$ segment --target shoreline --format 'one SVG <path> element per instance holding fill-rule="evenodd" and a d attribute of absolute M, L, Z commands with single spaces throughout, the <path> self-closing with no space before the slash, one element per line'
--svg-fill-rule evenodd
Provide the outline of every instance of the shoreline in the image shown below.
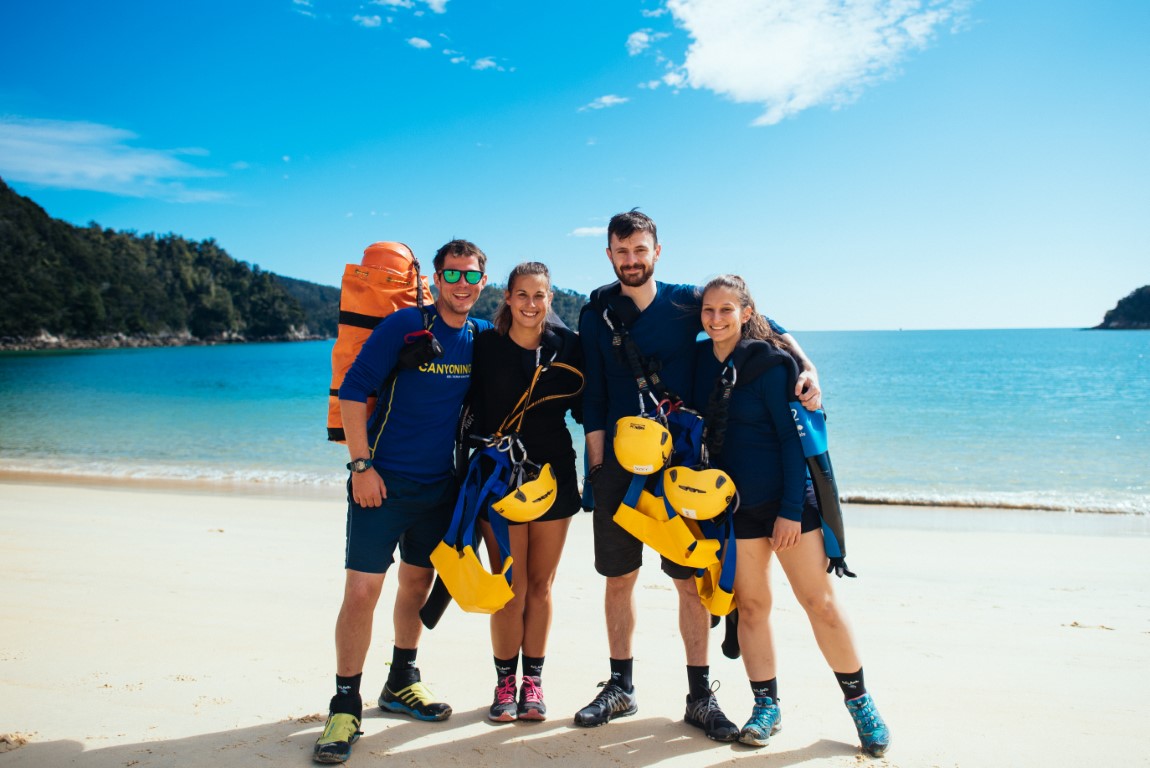
<path fill-rule="evenodd" d="M 1023 530 L 1038 533 L 1065 533 L 1083 535 L 1125 535 L 1150 536 L 1150 514 L 1107 510 L 1071 510 L 1039 505 L 980 505 L 976 503 L 933 503 L 923 500 L 892 502 L 853 501 L 845 496 L 842 503 L 850 533 L 850 526 L 911 528 L 921 530 Z M 137 493 L 168 493 L 225 497 L 232 496 L 329 502 L 342 509 L 345 502 L 343 472 L 329 484 L 181 478 L 131 477 L 91 474 L 54 474 L 49 472 L 13 470 L 0 466 L 0 489 L 6 484 L 44 486 L 62 485 L 72 487 L 119 490 Z"/>
<path fill-rule="evenodd" d="M 245 338 L 226 338 L 202 339 L 193 337 L 173 336 L 138 337 L 120 334 L 111 336 L 92 338 L 68 338 L 49 335 L 29 338 L 0 338 L 0 352 L 42 352 L 65 351 L 168 348 L 302 342 L 334 340 L 334 337 L 315 335 L 303 335 L 249 339 Z"/>
<path fill-rule="evenodd" d="M 555 616 L 544 678 L 550 717 L 545 723 L 494 725 L 485 720 L 494 681 L 486 617 L 450 607 L 436 630 L 424 632 L 419 659 L 428 686 L 456 709 L 447 723 L 424 723 L 382 714 L 371 704 L 387 673 L 394 578 L 387 578 L 364 678 L 365 730 L 349 766 L 504 766 L 545 760 L 555 768 L 616 768 L 621 765 L 697 768 L 751 758 L 769 765 L 982 767 L 1029 765 L 1147 764 L 1140 692 L 1150 681 L 1150 621 L 1142 565 L 1150 555 L 1150 537 L 1103 531 L 1042 533 L 987 528 L 970 509 L 937 516 L 960 527 L 921 528 L 922 508 L 887 509 L 848 508 L 848 557 L 859 578 L 835 580 L 835 590 L 851 618 L 872 692 L 893 732 L 892 750 L 879 761 L 862 758 L 836 686 L 811 638 L 809 626 L 776 567 L 775 629 L 785 727 L 764 750 L 708 741 L 682 722 L 685 679 L 674 592 L 648 551 L 636 591 L 639 615 L 634 648 L 639 714 L 595 729 L 575 728 L 570 719 L 608 672 L 602 612 L 603 580 L 592 569 L 590 515 L 574 518 L 555 587 Z M 0 580 L 5 629 L 0 638 L 0 768 L 57 765 L 89 768 L 279 764 L 306 765 L 331 691 L 332 629 L 342 592 L 343 511 L 341 499 L 0 481 Z M 750 712 L 743 663 L 721 656 L 719 632 L 711 633 L 710 664 L 725 712 L 740 724 Z M 1050 723 L 1059 723 L 1060 738 L 1050 738 Z"/>

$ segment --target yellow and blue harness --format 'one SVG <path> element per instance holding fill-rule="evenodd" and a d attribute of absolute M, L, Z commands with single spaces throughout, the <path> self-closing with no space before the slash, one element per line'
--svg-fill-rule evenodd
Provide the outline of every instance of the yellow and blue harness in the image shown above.
<path fill-rule="evenodd" d="M 557 479 L 550 464 L 538 465 L 530 461 L 518 433 L 528 410 L 549 400 L 577 396 L 583 389 L 583 375 L 577 368 L 553 360 L 547 362 L 539 361 L 528 387 L 494 435 L 481 439 L 482 448 L 471 456 L 448 530 L 431 555 L 432 564 L 451 596 L 465 611 L 490 614 L 499 610 L 513 598 L 513 560 L 510 547 L 509 523 L 526 523 L 541 517 L 550 509 L 557 495 Z M 575 391 L 532 400 L 532 394 L 542 374 L 550 367 L 562 368 L 577 375 L 581 382 Z M 475 550 L 479 538 L 476 528 L 482 511 L 486 512 L 503 564 L 500 572 L 490 572 L 484 567 Z M 430 628 L 438 619 L 432 611 L 430 616 L 420 616 Z"/>
<path fill-rule="evenodd" d="M 734 483 L 724 472 L 708 467 L 704 437 L 704 420 L 699 413 L 687 408 L 663 386 L 656 372 L 649 372 L 633 339 L 617 313 L 605 302 L 601 317 L 612 333 L 612 346 L 622 354 L 635 379 L 639 395 L 640 415 L 621 418 L 616 424 L 613 440 L 614 453 L 622 468 L 633 475 L 624 499 L 612 517 L 618 525 L 670 561 L 696 570 L 696 582 L 702 602 L 713 615 L 725 615 L 734 608 L 734 581 L 737 552 L 731 517 L 739 502 Z"/>

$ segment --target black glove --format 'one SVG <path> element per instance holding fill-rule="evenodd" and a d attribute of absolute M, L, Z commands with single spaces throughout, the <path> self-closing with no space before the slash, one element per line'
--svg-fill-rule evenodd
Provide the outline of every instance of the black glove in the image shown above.
<path fill-rule="evenodd" d="M 738 610 L 734 609 L 731 613 L 727 614 L 725 625 L 725 636 L 721 646 L 722 651 L 725 656 L 731 659 L 738 659 L 741 654 L 741 650 L 737 632 L 738 622 Z"/>
<path fill-rule="evenodd" d="M 845 558 L 831 558 L 826 572 L 829 574 L 833 572 L 837 577 L 842 578 L 844 575 L 851 578 L 855 578 L 856 574 L 850 570 L 845 562 Z"/>
<path fill-rule="evenodd" d="M 431 332 L 426 330 L 410 333 L 405 336 L 405 343 L 398 353 L 398 368 L 403 369 L 413 369 L 418 368 L 444 355 L 444 350 L 441 345 Z"/>

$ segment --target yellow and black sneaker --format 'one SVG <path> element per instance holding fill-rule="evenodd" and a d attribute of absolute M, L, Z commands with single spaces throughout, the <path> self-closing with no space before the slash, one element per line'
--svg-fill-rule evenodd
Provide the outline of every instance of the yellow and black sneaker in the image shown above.
<path fill-rule="evenodd" d="M 320 763 L 340 763 L 345 761 L 351 756 L 352 746 L 362 733 L 359 729 L 360 719 L 351 714 L 343 713 L 333 713 L 328 716 L 323 732 L 317 740 L 313 753 L 314 761 Z"/>
<path fill-rule="evenodd" d="M 381 709 L 395 713 L 404 714 L 423 721 L 440 721 L 448 719 L 452 713 L 452 709 L 448 704 L 434 701 L 432 692 L 418 679 L 397 691 L 391 691 L 390 684 L 385 684 L 378 700 Z"/>

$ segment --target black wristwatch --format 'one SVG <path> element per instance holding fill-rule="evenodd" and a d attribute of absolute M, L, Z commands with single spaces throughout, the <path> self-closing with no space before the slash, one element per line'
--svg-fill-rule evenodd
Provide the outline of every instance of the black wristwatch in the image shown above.
<path fill-rule="evenodd" d="M 346 465 L 347 469 L 355 473 L 362 473 L 372 466 L 370 458 L 356 458 Z"/>

